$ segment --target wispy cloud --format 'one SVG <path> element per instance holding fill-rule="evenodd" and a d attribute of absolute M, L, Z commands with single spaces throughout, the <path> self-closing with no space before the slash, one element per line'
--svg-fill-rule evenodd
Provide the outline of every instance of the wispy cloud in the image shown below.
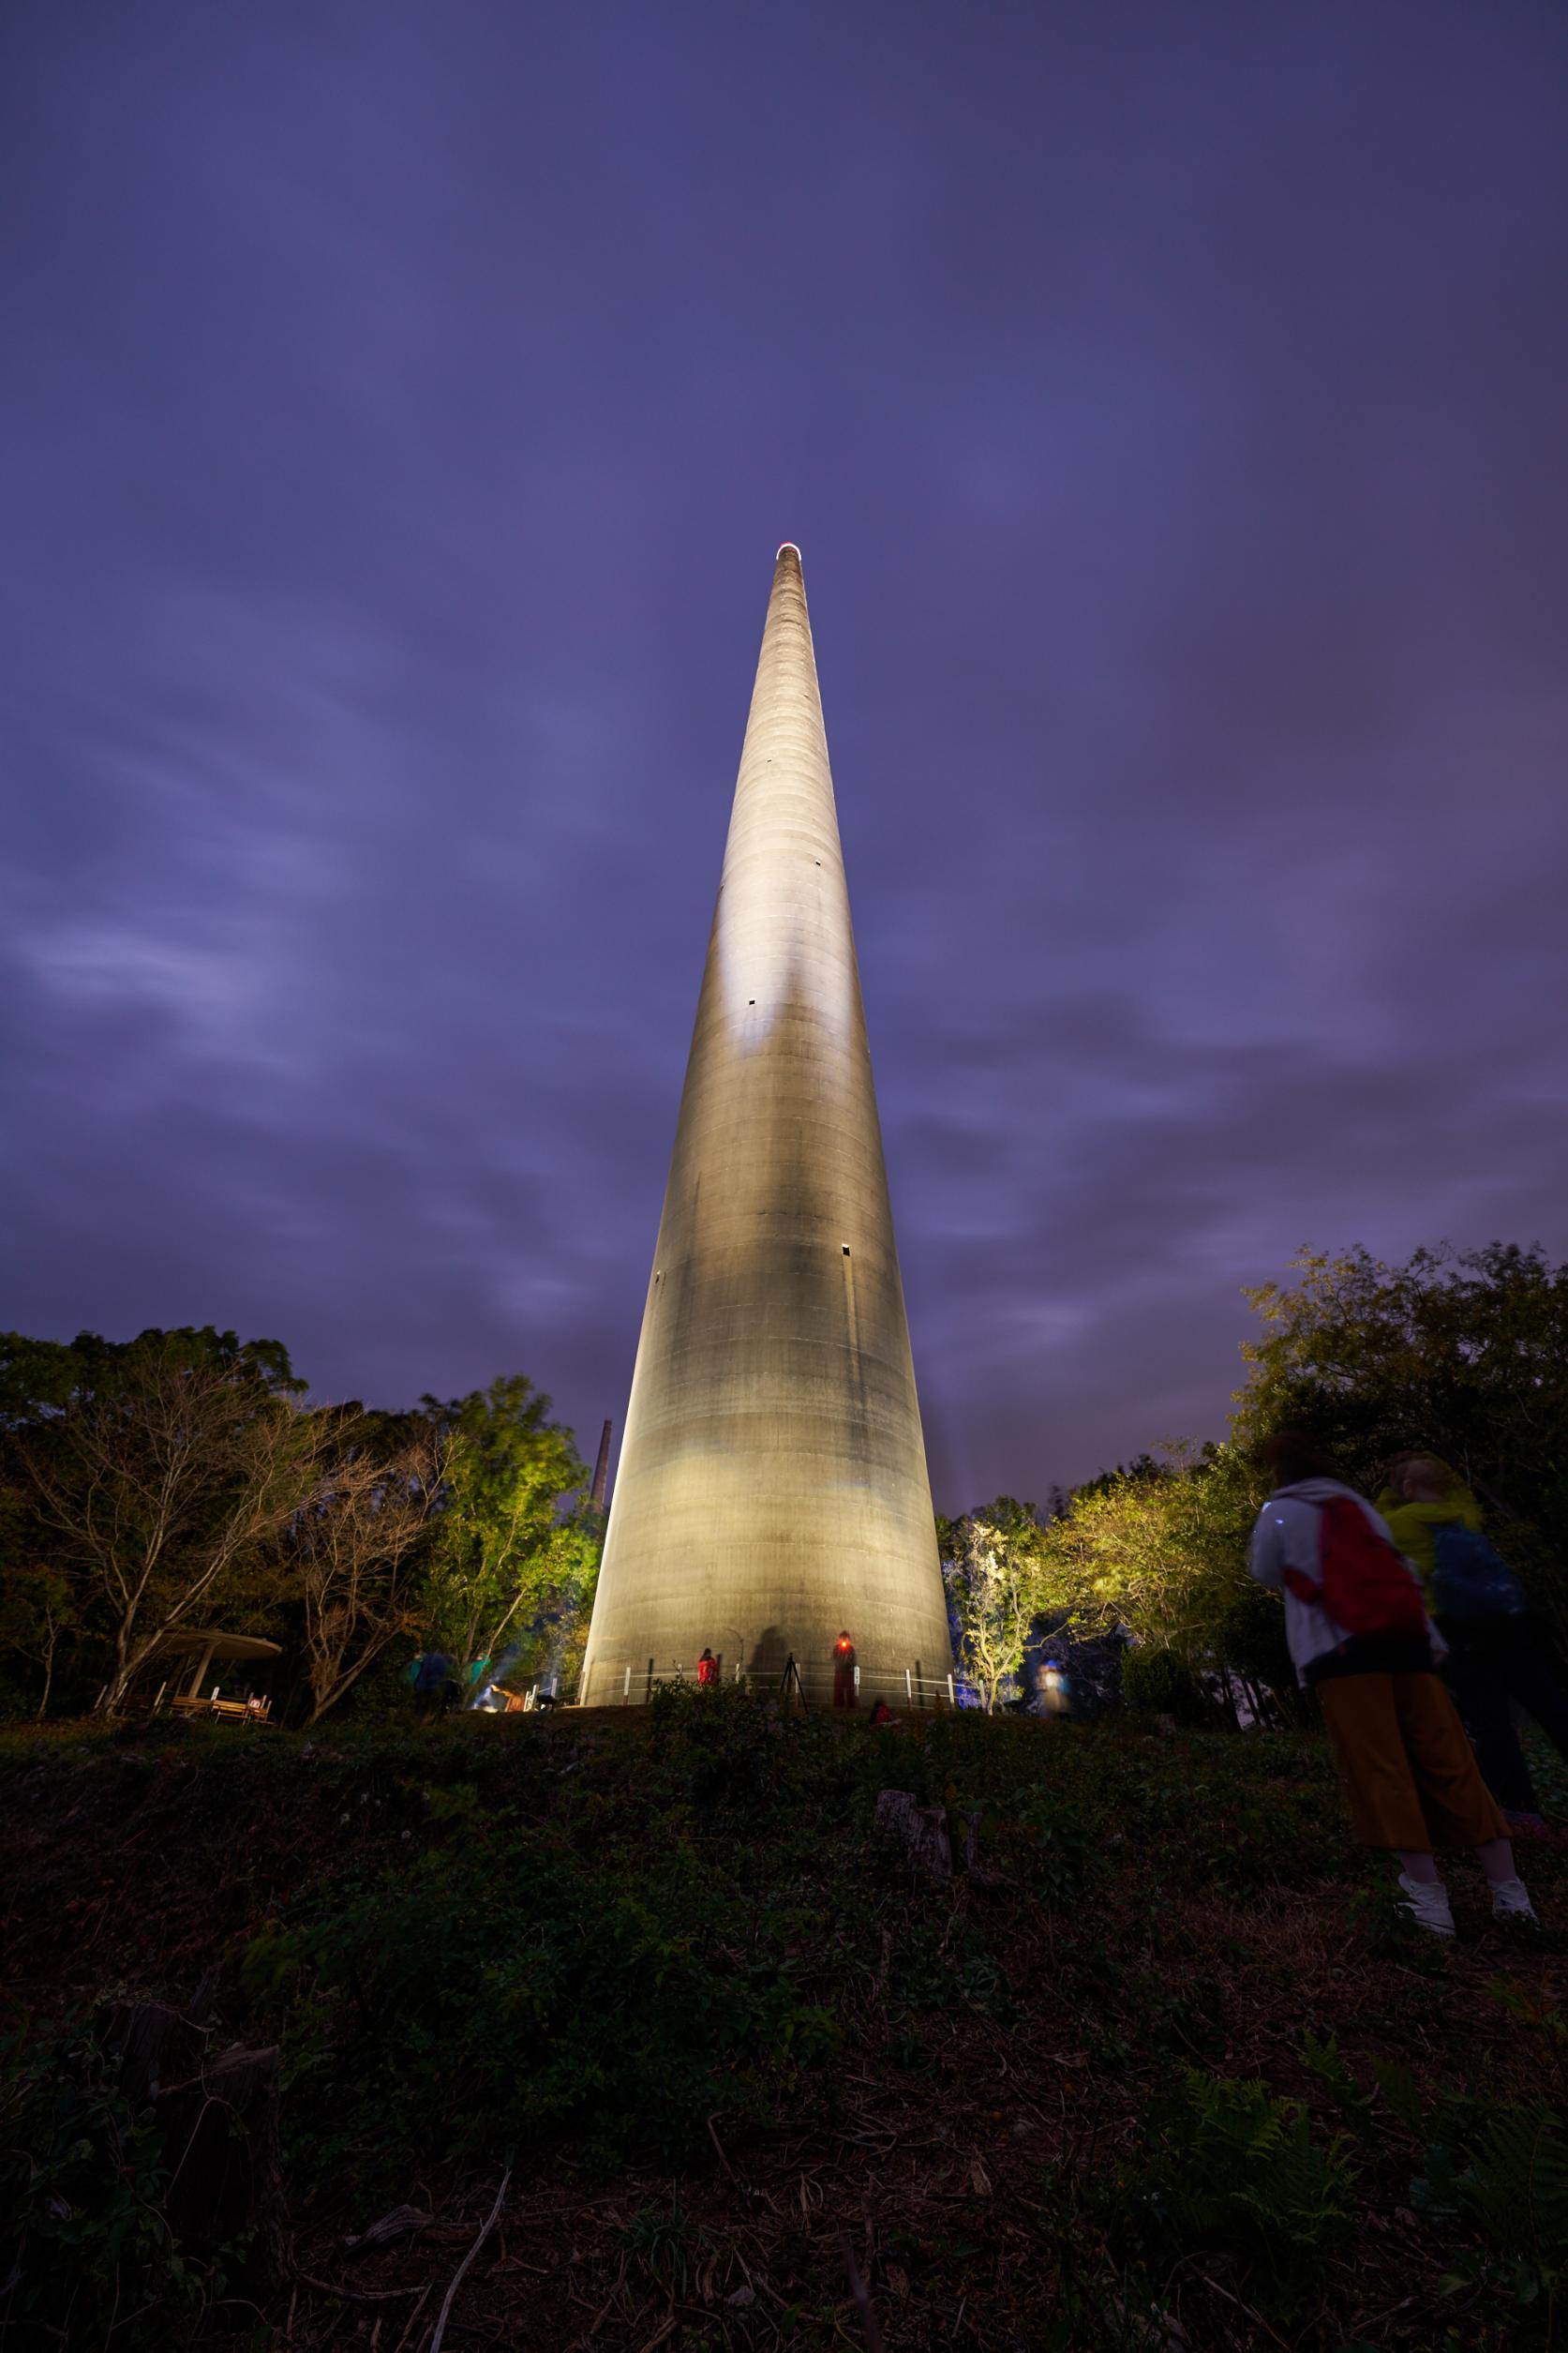
<path fill-rule="evenodd" d="M 1279 1274 L 1295 1246 L 1515 1236 L 1563 1249 L 1567 463 L 1568 158 L 1559 119 L 1568 26 L 1549 10 L 1276 7 L 1242 29 L 1161 10 L 947 19 L 811 7 L 790 19 L 352 6 L 309 19 L 174 6 L 81 22 L 30 0 L 9 19 L 0 125 L 0 707 L 6 718 L 4 1320 L 46 1332 L 206 1318 L 283 1336 L 321 1390 L 396 1401 L 525 1366 L 586 1433 L 622 1410 L 774 545 L 803 544 L 920 1378 L 942 1501 L 1045 1489 L 1166 1435 L 1217 1432 L 1236 1374 L 1243 1282 Z"/>

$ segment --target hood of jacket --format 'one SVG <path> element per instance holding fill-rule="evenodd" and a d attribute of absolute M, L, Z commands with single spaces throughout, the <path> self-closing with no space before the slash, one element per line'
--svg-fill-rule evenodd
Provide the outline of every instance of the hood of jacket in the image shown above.
<path fill-rule="evenodd" d="M 1358 1502 L 1366 1500 L 1342 1481 L 1329 1476 L 1313 1476 L 1283 1486 L 1274 1491 L 1270 1500 L 1284 1498 L 1320 1505 L 1337 1495 L 1349 1495 Z"/>

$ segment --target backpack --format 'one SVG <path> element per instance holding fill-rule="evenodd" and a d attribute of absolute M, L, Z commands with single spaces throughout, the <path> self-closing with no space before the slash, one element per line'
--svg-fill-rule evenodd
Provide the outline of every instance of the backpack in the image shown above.
<path fill-rule="evenodd" d="M 1421 1588 L 1392 1544 L 1373 1527 L 1357 1502 L 1348 1495 L 1336 1495 L 1319 1506 L 1321 1607 L 1349 1635 L 1412 1635 L 1426 1633 L 1426 1612 Z"/>
<path fill-rule="evenodd" d="M 1485 1536 L 1457 1520 L 1435 1523 L 1432 1528 L 1434 1560 L 1430 1586 L 1434 1609 L 1440 1616 L 1468 1620 L 1521 1614 L 1527 1606 L 1525 1595 L 1509 1568 Z"/>

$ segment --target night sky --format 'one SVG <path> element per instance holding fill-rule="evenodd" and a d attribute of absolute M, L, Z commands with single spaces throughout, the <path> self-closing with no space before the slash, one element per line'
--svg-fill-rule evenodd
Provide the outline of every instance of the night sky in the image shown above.
<path fill-rule="evenodd" d="M 1283 1275 L 1295 1249 L 1511 1238 L 1567 1251 L 1568 14 L 1555 0 L 1202 6 L 686 6 L 10 0 L 0 19 L 0 692 L 5 774 L 3 1324 L 50 1336 L 204 1321 L 283 1338 L 317 1393 L 397 1405 L 526 1370 L 592 1450 L 603 1416 L 622 1416 L 775 547 L 802 546 L 937 1502 L 1044 1492 L 1161 1440 L 1221 1435 L 1248 1318 L 1240 1285 Z"/>

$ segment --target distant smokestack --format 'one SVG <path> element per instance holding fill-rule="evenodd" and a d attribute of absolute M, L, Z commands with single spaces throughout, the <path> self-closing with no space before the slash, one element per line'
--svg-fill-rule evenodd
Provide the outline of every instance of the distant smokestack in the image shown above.
<path fill-rule="evenodd" d="M 605 1508 L 611 1435 L 613 1424 L 607 1417 L 604 1422 L 590 1492 L 590 1500 L 594 1508 L 601 1511 Z"/>

